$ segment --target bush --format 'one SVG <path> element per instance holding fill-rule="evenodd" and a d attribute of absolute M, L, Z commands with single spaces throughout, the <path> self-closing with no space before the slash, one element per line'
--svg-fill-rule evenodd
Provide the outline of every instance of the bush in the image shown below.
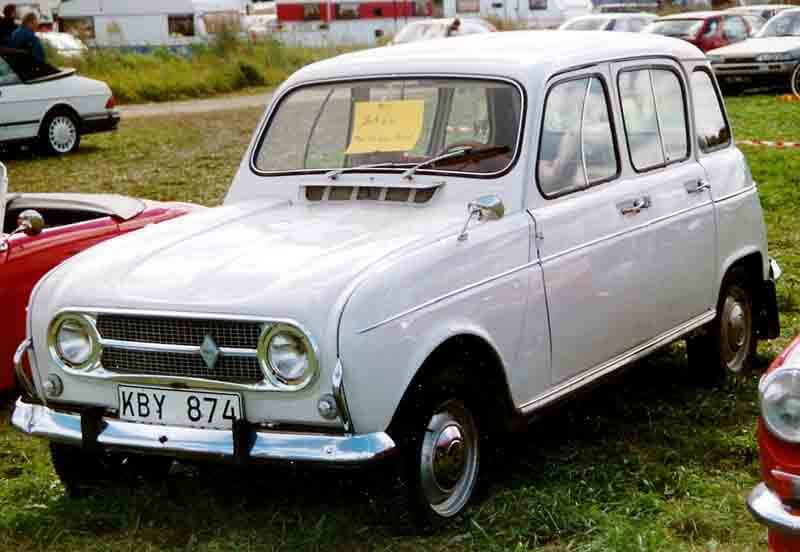
<path fill-rule="evenodd" d="M 49 59 L 56 65 L 75 67 L 80 74 L 107 82 L 120 103 L 158 102 L 205 97 L 256 87 L 277 85 L 302 66 L 346 51 L 345 49 L 329 48 L 316 49 L 286 46 L 272 39 L 251 42 L 242 40 L 234 32 L 221 32 L 212 43 L 195 45 L 183 56 L 165 48 L 158 48 L 147 54 L 127 52 L 116 49 L 92 49 L 82 59 L 70 60 L 61 58 L 53 51 L 48 52 Z"/>

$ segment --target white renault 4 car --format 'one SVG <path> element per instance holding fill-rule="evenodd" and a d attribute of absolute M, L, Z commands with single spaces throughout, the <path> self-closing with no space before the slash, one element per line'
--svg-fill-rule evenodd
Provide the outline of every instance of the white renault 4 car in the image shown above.
<path fill-rule="evenodd" d="M 26 52 L 0 47 L 0 145 L 27 143 L 36 143 L 49 153 L 58 155 L 70 153 L 78 149 L 82 135 L 92 133 L 116 130 L 120 119 L 111 90 L 106 83 L 76 75 L 74 69 L 59 69 L 37 60 Z"/>
<path fill-rule="evenodd" d="M 486 438 L 665 345 L 685 338 L 697 380 L 745 370 L 758 340 L 779 333 L 775 289 L 758 192 L 742 153 L 736 148 L 708 59 L 693 45 L 661 36 L 621 33 L 610 42 L 603 33 L 526 31 L 450 39 L 349 54 L 303 68 L 283 83 L 259 126 L 222 207 L 161 224 L 100 245 L 69 260 L 40 281 L 30 300 L 27 338 L 17 351 L 18 372 L 31 393 L 16 404 L 11 423 L 25 433 L 50 439 L 54 467 L 69 490 L 90 485 L 150 457 L 164 470 L 174 458 L 359 465 L 392 456 L 403 463 L 410 503 L 426 524 L 458 515 L 470 501 L 486 452 Z"/>

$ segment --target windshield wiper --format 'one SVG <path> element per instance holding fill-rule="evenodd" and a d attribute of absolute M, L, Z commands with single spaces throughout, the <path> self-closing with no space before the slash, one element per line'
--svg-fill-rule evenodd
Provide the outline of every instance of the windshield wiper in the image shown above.
<path fill-rule="evenodd" d="M 464 156 L 473 151 L 473 146 L 464 146 L 434 157 L 419 163 L 410 168 L 402 174 L 401 179 L 412 180 L 414 175 L 418 170 L 439 162 L 450 159 Z"/>
<path fill-rule="evenodd" d="M 408 163 L 384 162 L 384 163 L 360 165 L 351 167 L 346 167 L 328 171 L 325 176 L 331 180 L 337 180 L 340 175 L 349 172 L 362 169 L 385 168 L 399 168 L 408 166 Z"/>

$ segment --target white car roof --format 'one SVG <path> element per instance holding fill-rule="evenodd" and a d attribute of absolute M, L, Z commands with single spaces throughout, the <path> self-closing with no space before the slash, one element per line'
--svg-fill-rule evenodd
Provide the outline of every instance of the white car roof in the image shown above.
<path fill-rule="evenodd" d="M 389 47 L 371 49 L 342 55 L 309 65 L 299 70 L 286 81 L 285 86 L 292 86 L 302 82 L 326 79 L 343 79 L 356 77 L 395 74 L 449 74 L 509 77 L 524 82 L 545 78 L 554 73 L 582 65 L 614 59 L 644 56 L 666 56 L 686 60 L 706 60 L 705 55 L 697 48 L 687 42 L 655 34 L 629 33 L 617 33 L 611 41 L 605 31 L 512 31 L 500 33 L 490 33 L 422 42 L 415 42 Z"/>

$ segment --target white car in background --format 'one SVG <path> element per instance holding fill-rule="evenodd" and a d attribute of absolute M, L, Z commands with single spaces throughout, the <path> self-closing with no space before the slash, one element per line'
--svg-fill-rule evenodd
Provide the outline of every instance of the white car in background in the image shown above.
<path fill-rule="evenodd" d="M 54 32 L 41 32 L 36 34 L 43 42 L 57 52 L 61 56 L 65 58 L 78 58 L 83 56 L 88 50 L 87 46 L 78 38 L 68 33 Z"/>
<path fill-rule="evenodd" d="M 400 44 L 418 41 L 477 34 L 495 32 L 496 28 L 487 21 L 477 18 L 440 18 L 442 19 L 431 19 L 413 22 L 405 26 L 393 39 L 392 44 Z M 459 21 L 458 29 L 448 34 L 448 29 L 451 29 L 456 19 Z"/>
<path fill-rule="evenodd" d="M 650 23 L 656 19 L 656 15 L 648 13 L 607 13 L 575 17 L 567 21 L 560 26 L 558 30 L 585 31 L 606 31 L 629 32 L 639 32 Z"/>
<path fill-rule="evenodd" d="M 0 146 L 24 143 L 37 143 L 47 152 L 56 155 L 68 154 L 78 149 L 82 135 L 92 133 L 115 130 L 119 124 L 120 118 L 111 89 L 103 82 L 79 76 L 71 69 L 60 69 L 38 61 L 26 52 L 0 47 Z"/>

